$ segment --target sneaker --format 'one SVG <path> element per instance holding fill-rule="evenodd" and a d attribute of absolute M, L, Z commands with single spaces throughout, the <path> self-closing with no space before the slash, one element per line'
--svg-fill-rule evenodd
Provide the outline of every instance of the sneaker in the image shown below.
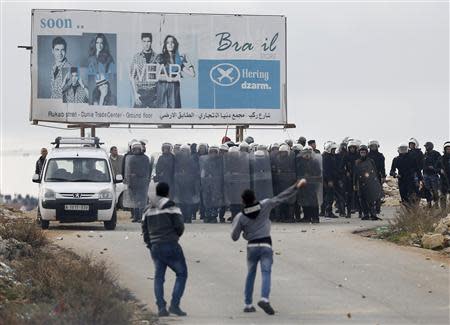
<path fill-rule="evenodd" d="M 274 311 L 269 302 L 263 301 L 262 300 L 258 302 L 258 306 L 264 310 L 268 315 L 274 315 L 275 312 Z"/>
<path fill-rule="evenodd" d="M 161 317 L 168 317 L 169 315 L 169 313 L 165 307 L 158 310 L 158 316 Z"/>
<path fill-rule="evenodd" d="M 252 307 L 245 307 L 243 311 L 245 313 L 249 313 L 256 312 L 256 310 L 254 306 L 250 306 Z"/>
<path fill-rule="evenodd" d="M 181 310 L 182 309 L 178 306 L 173 306 L 172 304 L 169 308 L 169 312 L 172 314 L 174 314 L 178 316 L 187 316 L 187 313 Z"/>

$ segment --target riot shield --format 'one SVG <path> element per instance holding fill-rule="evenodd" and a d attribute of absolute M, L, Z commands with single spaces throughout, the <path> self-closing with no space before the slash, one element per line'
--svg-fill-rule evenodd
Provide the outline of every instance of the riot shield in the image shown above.
<path fill-rule="evenodd" d="M 149 158 L 143 154 L 126 154 L 124 161 L 124 182 L 127 186 L 127 187 L 123 195 L 123 206 L 127 208 L 145 208 L 148 201 L 148 192 L 150 180 L 151 167 Z"/>
<path fill-rule="evenodd" d="M 174 189 L 173 193 L 174 197 L 174 202 L 178 204 L 197 204 L 200 200 L 200 178 L 198 164 L 195 160 L 195 157 L 188 152 L 179 151 L 175 154 L 174 165 Z"/>
<path fill-rule="evenodd" d="M 355 177 L 358 189 L 368 202 L 374 202 L 381 198 L 382 194 L 382 188 L 380 183 L 375 165 L 371 159 L 367 159 L 363 160 L 358 160 L 354 168 L 354 177 Z"/>
<path fill-rule="evenodd" d="M 224 193 L 223 180 L 224 177 L 223 172 L 223 162 L 222 157 L 217 154 L 210 154 L 206 155 L 199 156 L 200 172 L 201 185 L 200 187 L 203 200 L 203 204 L 205 208 L 218 208 L 222 206 L 224 201 L 223 197 Z"/>
<path fill-rule="evenodd" d="M 238 205 L 242 203 L 241 196 L 242 192 L 246 189 L 250 189 L 250 176 L 249 153 L 245 152 L 227 152 L 224 156 L 224 191 L 225 203 L 228 205 Z"/>
<path fill-rule="evenodd" d="M 273 157 L 274 161 L 272 163 L 272 170 L 273 190 L 275 195 L 280 193 L 289 187 L 293 185 L 296 180 L 296 176 L 295 155 L 293 152 L 280 151 Z M 295 197 L 291 200 L 295 201 Z"/>
<path fill-rule="evenodd" d="M 163 153 L 157 158 L 155 168 L 155 174 L 154 179 L 155 183 L 164 182 L 168 184 L 170 189 L 169 193 L 171 193 L 173 189 L 174 175 L 174 169 L 175 159 L 173 153 Z"/>
<path fill-rule="evenodd" d="M 307 207 L 314 206 L 321 206 L 323 199 L 323 189 L 322 166 L 322 156 L 313 152 L 310 156 L 306 156 L 299 154 L 296 159 L 297 178 L 300 179 L 304 178 L 307 182 L 306 186 L 299 189 L 297 193 L 297 200 L 299 205 Z"/>
<path fill-rule="evenodd" d="M 251 185 L 252 190 L 255 192 L 256 199 L 259 201 L 264 199 L 273 197 L 273 191 L 272 176 L 270 158 L 268 152 L 262 150 L 258 150 L 250 155 L 250 163 Z"/>

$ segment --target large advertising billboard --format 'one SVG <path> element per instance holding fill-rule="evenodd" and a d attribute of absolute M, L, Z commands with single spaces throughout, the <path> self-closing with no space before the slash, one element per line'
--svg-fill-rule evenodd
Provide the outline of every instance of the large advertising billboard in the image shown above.
<path fill-rule="evenodd" d="M 30 120 L 69 123 L 173 124 L 286 124 L 286 18 L 282 16 L 147 13 L 69 10 L 33 10 L 32 14 L 31 99 Z"/>

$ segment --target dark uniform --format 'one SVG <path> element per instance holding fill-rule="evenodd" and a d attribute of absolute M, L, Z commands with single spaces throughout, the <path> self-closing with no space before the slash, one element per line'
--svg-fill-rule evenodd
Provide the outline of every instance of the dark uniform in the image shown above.
<path fill-rule="evenodd" d="M 450 192 L 450 150 L 446 148 L 450 148 L 450 142 L 446 142 L 444 145 L 444 153 L 441 157 L 438 167 L 440 172 L 440 176 L 441 202 L 441 209 L 445 212 L 447 205 L 447 196 Z"/>
<path fill-rule="evenodd" d="M 385 159 L 384 155 L 377 150 L 371 150 L 368 154 L 368 158 L 372 159 L 374 161 L 376 168 L 378 177 L 381 185 L 382 185 L 385 178 L 386 178 L 385 163 Z M 378 199 L 376 205 L 376 212 L 379 213 L 381 212 L 381 199 Z"/>
<path fill-rule="evenodd" d="M 342 162 L 342 166 L 340 166 L 340 170 L 344 173 L 344 183 L 346 198 L 346 205 L 347 213 L 346 217 L 349 218 L 354 209 L 359 208 L 359 204 L 357 202 L 356 198 L 356 194 L 353 188 L 353 171 L 355 163 L 359 156 L 357 152 L 352 152 L 349 150 L 347 155 L 344 158 Z"/>
<path fill-rule="evenodd" d="M 428 144 L 427 150 L 424 155 L 424 160 L 423 175 L 424 183 L 426 191 L 426 198 L 429 206 L 431 206 L 431 202 L 434 201 L 437 205 L 439 201 L 439 164 L 441 159 L 441 155 L 437 151 L 433 150 L 433 145 L 430 143 L 426 143 L 426 147 Z"/>
<path fill-rule="evenodd" d="M 418 192 L 418 188 L 415 180 L 417 172 L 417 161 L 408 153 L 402 153 L 393 159 L 391 168 L 390 175 L 398 178 L 398 184 L 402 203 L 406 204 L 413 203 L 417 202 Z M 396 172 L 398 169 L 398 175 Z"/>

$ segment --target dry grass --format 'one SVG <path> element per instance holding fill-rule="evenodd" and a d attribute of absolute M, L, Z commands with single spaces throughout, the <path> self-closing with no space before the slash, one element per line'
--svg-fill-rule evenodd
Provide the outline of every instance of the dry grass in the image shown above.
<path fill-rule="evenodd" d="M 26 218 L 14 219 L 0 218 L 0 236 L 4 239 L 8 239 L 12 238 L 17 240 L 28 244 L 34 248 L 39 248 L 44 246 L 48 244 L 48 240 L 45 235 L 43 231 L 36 225 L 35 221 Z"/>
<path fill-rule="evenodd" d="M 419 239 L 425 234 L 429 232 L 433 232 L 436 223 L 438 223 L 442 216 L 441 210 L 418 205 L 411 207 L 401 207 L 394 219 L 389 221 L 389 225 L 386 230 L 382 235 L 383 238 L 399 243 L 408 244 L 412 234 L 416 234 Z"/>
<path fill-rule="evenodd" d="M 98 325 L 109 324 L 132 324 L 141 320 L 148 320 L 150 325 L 156 322 L 155 317 L 139 308 L 129 292 L 119 287 L 115 276 L 104 262 L 95 260 L 88 256 L 82 257 L 49 243 L 44 234 L 34 222 L 23 218 L 8 220 L 1 218 L 0 223 L 0 234 L 4 239 L 11 238 L 29 243 L 33 248 L 33 254 L 21 257 L 9 263 L 14 272 L 0 277 L 0 325 L 45 324 L 94 324 Z"/>

